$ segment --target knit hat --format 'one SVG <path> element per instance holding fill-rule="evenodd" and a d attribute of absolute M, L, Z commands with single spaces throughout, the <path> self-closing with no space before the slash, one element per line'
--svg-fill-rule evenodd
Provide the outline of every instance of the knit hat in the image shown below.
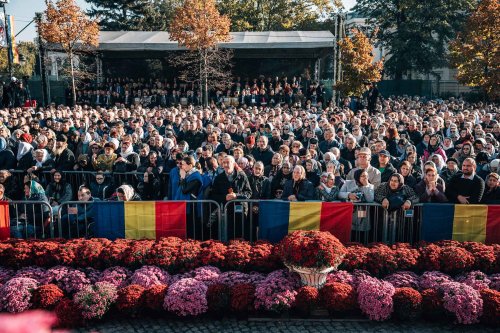
<path fill-rule="evenodd" d="M 446 163 L 450 162 L 454 162 L 458 167 L 458 163 L 459 164 L 457 159 L 453 158 L 448 158 L 446 162 Z"/>
<path fill-rule="evenodd" d="M 251 145 L 255 144 L 255 136 L 251 135 L 252 136 L 247 136 L 245 139 L 245 143 L 248 144 L 253 144 Z"/>

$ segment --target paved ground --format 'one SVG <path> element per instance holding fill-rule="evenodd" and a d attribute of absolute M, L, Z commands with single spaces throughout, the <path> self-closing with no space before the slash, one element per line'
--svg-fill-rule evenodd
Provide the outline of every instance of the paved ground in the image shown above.
<path fill-rule="evenodd" d="M 468 326 L 454 325 L 450 323 L 433 323 L 422 321 L 415 323 L 385 322 L 381 323 L 369 321 L 346 321 L 324 320 L 311 321 L 301 320 L 288 320 L 284 321 L 270 320 L 265 321 L 260 320 L 239 320 L 233 319 L 215 320 L 203 319 L 179 320 L 152 318 L 141 318 L 139 319 L 109 319 L 86 328 L 82 328 L 73 332 L 123 333 L 128 332 L 146 333 L 153 332 L 161 332 L 226 333 L 248 333 L 252 332 L 273 333 L 332 332 L 347 333 L 352 332 L 403 333 L 419 332 L 432 333 L 447 332 L 488 333 L 499 332 L 493 328 L 480 325 Z"/>

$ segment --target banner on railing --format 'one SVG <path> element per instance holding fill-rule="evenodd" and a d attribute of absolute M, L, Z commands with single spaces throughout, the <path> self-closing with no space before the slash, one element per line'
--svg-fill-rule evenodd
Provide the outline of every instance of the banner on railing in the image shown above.
<path fill-rule="evenodd" d="M 500 205 L 464 205 L 442 204 L 424 204 L 423 211 L 421 229 L 421 239 L 429 242 L 443 240 L 470 241 L 489 243 L 500 243 Z"/>
<path fill-rule="evenodd" d="M 259 203 L 259 239 L 266 239 L 272 242 L 278 242 L 290 232 L 297 230 L 313 230 L 328 231 L 334 235 L 342 242 L 350 242 L 353 211 L 353 203 L 306 202 L 263 201 Z"/>
<path fill-rule="evenodd" d="M 7 202 L 0 202 L 0 240 L 2 240 L 6 239 L 10 237 L 10 220 L 9 207 L 9 203 Z"/>
<path fill-rule="evenodd" d="M 95 236 L 113 240 L 118 238 L 139 239 L 157 239 L 172 236 L 186 238 L 186 202 L 175 202 L 130 201 L 126 202 L 95 202 L 96 219 L 95 224 Z"/>

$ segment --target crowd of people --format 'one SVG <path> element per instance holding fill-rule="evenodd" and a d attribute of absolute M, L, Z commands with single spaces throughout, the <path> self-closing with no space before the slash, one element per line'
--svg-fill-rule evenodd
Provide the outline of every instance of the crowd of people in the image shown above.
<path fill-rule="evenodd" d="M 113 79 L 95 95 L 90 89 L 79 92 L 79 105 L 41 108 L 13 108 L 0 110 L 0 200 L 44 200 L 56 211 L 67 200 L 186 200 L 209 199 L 223 204 L 235 199 L 272 199 L 292 201 L 320 200 L 325 201 L 377 202 L 390 211 L 411 209 L 416 203 L 494 204 L 500 202 L 499 171 L 500 110 L 497 104 L 470 104 L 460 99 L 432 100 L 416 97 L 377 97 L 375 103 L 368 95 L 366 103 L 344 99 L 338 107 L 325 101 L 321 85 L 312 83 L 302 94 L 303 84 L 298 78 L 260 79 L 244 82 L 236 80 L 228 93 L 241 99 L 235 104 L 217 101 L 204 108 L 191 101 L 180 103 L 180 99 L 193 93 L 186 84 L 167 84 L 157 81 Z M 74 189 L 64 180 L 66 171 L 94 171 L 93 180 Z M 137 183 L 115 183 L 111 173 L 133 173 L 137 176 Z M 24 184 L 17 183 L 14 169 L 25 173 Z M 117 96 L 119 100 L 103 103 L 97 96 Z M 144 95 L 158 97 L 143 100 Z M 177 94 L 182 97 L 170 99 Z"/>

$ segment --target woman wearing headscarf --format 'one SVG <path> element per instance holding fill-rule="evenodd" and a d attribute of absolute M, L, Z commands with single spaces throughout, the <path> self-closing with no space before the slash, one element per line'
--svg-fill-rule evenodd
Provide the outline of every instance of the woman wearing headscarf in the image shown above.
<path fill-rule="evenodd" d="M 315 188 L 312 183 L 306 179 L 306 173 L 305 168 L 297 164 L 294 168 L 292 175 L 292 179 L 288 180 L 285 184 L 283 191 L 282 199 L 286 201 L 300 201 L 317 200 Z"/>
<path fill-rule="evenodd" d="M 33 147 L 32 145 L 26 142 L 20 141 L 18 146 L 17 157 L 17 165 L 16 169 L 19 170 L 26 170 L 32 166 L 33 164 L 33 154 L 32 156 Z"/>
<path fill-rule="evenodd" d="M 80 139 L 77 144 L 75 153 L 75 157 L 79 158 L 78 157 L 85 154 L 88 154 L 90 151 L 89 146 L 90 148 L 90 144 L 93 140 L 91 134 L 87 132 L 84 132 L 80 134 Z"/>
<path fill-rule="evenodd" d="M 339 187 L 335 185 L 335 175 L 332 173 L 328 173 L 326 172 L 322 174 L 321 181 L 317 189 L 318 191 L 318 198 L 323 201 L 327 202 L 331 202 L 337 200 L 340 189 Z"/>
<path fill-rule="evenodd" d="M 440 176 L 444 181 L 446 183 L 456 174 L 460 171 L 458 167 L 458 161 L 454 158 L 449 158 L 446 162 L 446 167 L 442 169 L 441 173 L 440 171 Z"/>
<path fill-rule="evenodd" d="M 441 140 L 439 135 L 435 134 L 430 137 L 430 138 L 429 142 L 423 153 L 423 161 L 424 163 L 430 160 L 431 156 L 435 154 L 436 154 L 440 155 L 445 161 L 447 158 L 447 156 L 444 150 L 441 148 L 440 143 Z"/>
<path fill-rule="evenodd" d="M 375 191 L 375 201 L 381 204 L 383 208 L 387 209 L 390 212 L 395 211 L 401 208 L 404 210 L 410 209 L 414 204 L 418 203 L 418 197 L 415 193 L 412 188 L 404 184 L 404 179 L 402 175 L 397 172 L 390 177 L 389 181 L 381 184 Z"/>
<path fill-rule="evenodd" d="M 50 155 L 46 149 L 37 149 L 34 153 L 34 158 L 32 166 L 28 169 L 27 170 L 28 173 L 34 173 L 40 178 L 42 172 L 49 171 L 53 169 L 55 164 L 53 160 Z"/>
<path fill-rule="evenodd" d="M 425 171 L 424 179 L 422 180 L 416 185 L 415 190 L 416 193 L 419 197 L 419 201 L 422 203 L 438 203 L 447 202 L 448 200 L 445 194 L 445 188 L 444 184 L 438 183 L 438 173 L 436 169 L 431 167 L 427 167 Z"/>
<path fill-rule="evenodd" d="M 118 201 L 141 201 L 141 197 L 137 194 L 132 186 L 128 185 L 122 185 L 116 189 L 116 196 Z"/>
<path fill-rule="evenodd" d="M 15 169 L 16 163 L 16 158 L 13 152 L 8 148 L 6 139 L 2 137 L 0 137 L 0 170 L 8 170 Z"/>
<path fill-rule="evenodd" d="M 55 216 L 56 215 L 61 204 L 68 201 L 71 201 L 73 197 L 73 193 L 71 185 L 65 181 L 61 172 L 57 171 L 53 173 L 53 180 L 47 187 L 45 192 L 50 204 L 53 208 L 53 212 Z"/>
<path fill-rule="evenodd" d="M 441 145 L 442 149 L 444 150 L 447 157 L 447 158 L 451 158 L 456 151 L 452 138 L 448 137 L 444 138 L 443 142 Z"/>
<path fill-rule="evenodd" d="M 48 206 L 31 203 L 32 204 L 23 204 L 16 210 L 19 215 L 11 219 L 11 228 L 10 226 L 11 237 L 16 238 L 22 238 L 24 237 L 29 238 L 40 235 L 47 234 L 50 220 L 47 219 L 50 215 L 50 211 Z M 48 203 L 48 201 L 43 188 L 40 184 L 33 180 L 31 180 L 24 183 L 24 201 L 36 201 Z"/>
<path fill-rule="evenodd" d="M 456 152 L 453 156 L 458 162 L 459 164 L 459 168 L 461 168 L 463 161 L 467 158 L 475 158 L 475 155 L 473 145 L 468 141 L 464 143 L 463 144 L 461 148 L 461 149 Z"/>
<path fill-rule="evenodd" d="M 483 204 L 500 204 L 500 178 L 499 174 L 495 173 L 490 173 L 486 178 L 485 186 L 485 190 L 480 203 Z"/>
<path fill-rule="evenodd" d="M 284 186 L 286 182 L 292 178 L 292 171 L 293 165 L 289 162 L 285 161 L 282 165 L 276 176 L 275 176 L 271 182 L 271 199 L 281 199 L 282 197 Z"/>
<path fill-rule="evenodd" d="M 118 158 L 115 160 L 114 164 L 113 171 L 122 173 L 125 172 L 136 171 L 140 164 L 140 159 L 138 154 L 134 152 L 130 136 L 123 136 L 122 139 L 120 151 Z"/>
<path fill-rule="evenodd" d="M 306 179 L 310 181 L 316 189 L 320 184 L 320 179 L 319 172 L 318 163 L 316 160 L 312 159 L 308 159 L 305 163 L 306 177 Z"/>

